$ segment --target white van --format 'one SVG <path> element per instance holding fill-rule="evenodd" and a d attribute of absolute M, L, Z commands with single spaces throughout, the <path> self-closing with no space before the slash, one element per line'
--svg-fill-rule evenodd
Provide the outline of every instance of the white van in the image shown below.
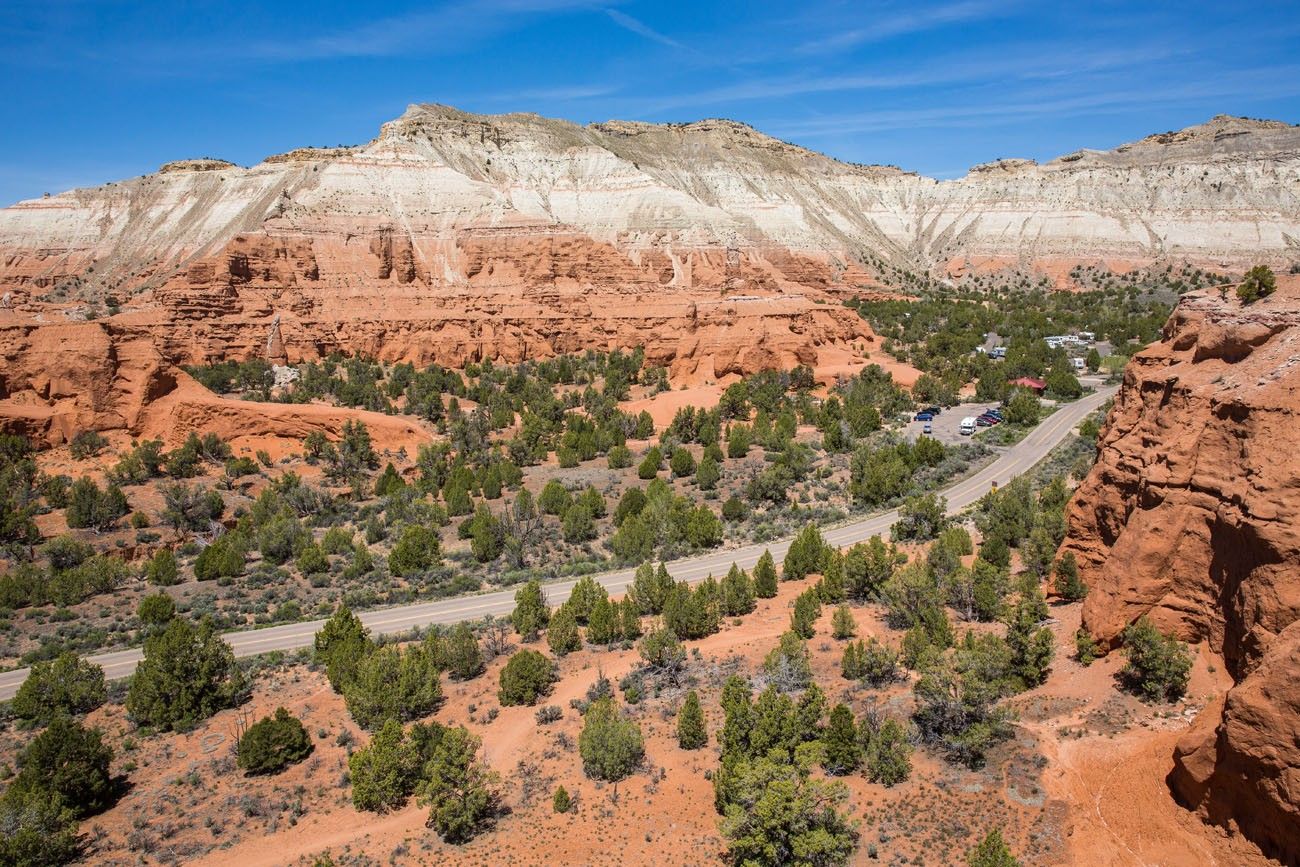
<path fill-rule="evenodd" d="M 1085 360 L 1079 357 L 1075 357 L 1071 360 L 1076 371 L 1083 371 L 1085 368 Z"/>
<path fill-rule="evenodd" d="M 960 434 L 964 436 L 969 436 L 974 434 L 976 429 L 976 417 L 966 417 L 961 420 L 959 430 Z"/>

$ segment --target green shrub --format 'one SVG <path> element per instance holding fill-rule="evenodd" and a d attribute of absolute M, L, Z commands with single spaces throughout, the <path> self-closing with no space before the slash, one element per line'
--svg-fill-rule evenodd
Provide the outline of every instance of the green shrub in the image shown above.
<path fill-rule="evenodd" d="M 348 710 L 359 725 L 371 730 L 379 728 L 388 718 L 405 721 L 429 715 L 441 704 L 443 697 L 438 669 L 430 652 L 422 645 L 414 645 L 402 650 L 395 646 L 379 647 L 357 663 L 353 676 L 344 682 L 342 691 Z"/>
<path fill-rule="evenodd" d="M 406 526 L 397 542 L 393 547 L 388 558 L 389 571 L 400 578 L 428 571 L 439 563 L 441 554 L 439 537 L 435 531 L 425 526 L 412 524 Z"/>
<path fill-rule="evenodd" d="M 502 706 L 533 705 L 542 697 L 550 693 L 558 676 L 553 662 L 540 652 L 529 650 L 520 650 L 512 656 L 500 673 L 498 698 Z"/>
<path fill-rule="evenodd" d="M 48 726 L 22 750 L 18 757 L 20 770 L 5 793 L 5 799 L 49 793 L 57 795 L 79 818 L 95 814 L 110 806 L 115 794 L 110 772 L 113 750 L 104 744 L 100 730 L 88 728 L 67 716 L 59 715 L 51 719 Z"/>
<path fill-rule="evenodd" d="M 1015 858 L 1003 839 L 1000 829 L 994 828 L 984 837 L 979 844 L 969 851 L 967 857 L 967 864 L 971 867 L 1020 867 L 1020 862 Z"/>
<path fill-rule="evenodd" d="M 57 793 L 44 791 L 19 792 L 13 790 L 0 799 L 0 827 L 5 831 L 0 836 L 0 864 L 27 867 L 56 867 L 73 862 L 81 852 L 82 845 L 75 814 Z"/>
<path fill-rule="evenodd" d="M 344 686 L 353 676 L 359 663 L 373 651 L 374 647 L 367 630 L 356 615 L 345 605 L 339 607 L 314 638 L 314 661 L 325 667 L 329 681 L 335 690 L 341 692 Z"/>
<path fill-rule="evenodd" d="M 179 583 L 179 572 L 173 552 L 167 548 L 159 548 L 150 559 L 145 569 L 145 577 L 149 583 L 158 586 L 171 586 Z"/>
<path fill-rule="evenodd" d="M 489 824 L 497 811 L 499 797 L 496 790 L 497 778 L 476 755 L 481 742 L 463 727 L 446 728 L 432 746 L 423 768 L 423 779 L 417 784 L 416 791 L 420 805 L 431 807 L 428 823 L 447 843 L 459 844 L 468 842 Z"/>
<path fill-rule="evenodd" d="M 273 715 L 264 718 L 251 726 L 239 740 L 237 750 L 237 765 L 250 775 L 276 773 L 289 765 L 305 759 L 312 751 L 313 747 L 307 732 L 300 720 L 293 716 L 283 707 L 279 707 Z"/>
<path fill-rule="evenodd" d="M 1246 303 L 1250 303 L 1273 294 L 1276 289 L 1276 279 L 1271 269 L 1263 265 L 1256 265 L 1250 269 L 1236 291 L 1237 297 Z"/>
<path fill-rule="evenodd" d="M 197 628 L 182 618 L 173 618 L 162 632 L 147 637 L 144 644 L 144 656 L 131 680 L 126 702 L 127 711 L 140 724 L 164 730 L 185 731 L 218 711 L 234 705 L 243 695 L 245 687 L 243 675 L 235 664 L 233 652 L 217 633 L 211 621 L 206 618 Z"/>
<path fill-rule="evenodd" d="M 13 699 L 11 708 L 15 716 L 26 721 L 44 724 L 60 714 L 77 715 L 87 713 L 103 705 L 107 696 L 104 674 L 102 668 L 79 657 L 71 651 L 66 651 L 53 660 L 35 663 Z"/>
<path fill-rule="evenodd" d="M 1192 656 L 1183 644 L 1173 637 L 1162 634 L 1147 617 L 1143 616 L 1123 631 L 1123 646 L 1128 659 L 1119 676 L 1125 688 L 1150 701 L 1174 701 L 1185 694 L 1190 676 Z"/>
<path fill-rule="evenodd" d="M 638 477 L 643 480 L 648 480 L 656 478 L 661 466 L 663 459 L 661 450 L 658 446 L 648 449 L 642 461 L 638 467 Z"/>
<path fill-rule="evenodd" d="M 176 612 L 176 607 L 172 598 L 165 593 L 157 592 L 146 596 L 142 598 L 137 609 L 137 616 L 146 626 L 155 627 L 164 625 L 174 617 Z"/>
<path fill-rule="evenodd" d="M 616 782 L 630 775 L 644 758 L 644 740 L 639 726 L 635 721 L 623 717 L 611 697 L 592 702 L 585 715 L 584 725 L 579 737 L 579 750 L 586 775 L 593 779 Z"/>
<path fill-rule="evenodd" d="M 76 460 L 83 460 L 98 455 L 109 443 L 98 431 L 88 430 L 75 435 L 68 445 L 72 457 Z"/>
<path fill-rule="evenodd" d="M 572 809 L 572 801 L 569 794 L 563 785 L 558 785 L 555 791 L 552 802 L 553 812 L 562 814 L 567 813 Z"/>
<path fill-rule="evenodd" d="M 676 732 L 679 745 L 683 750 L 691 750 L 700 749 L 708 743 L 708 736 L 702 709 L 697 692 L 690 689 L 678 713 Z"/>
<path fill-rule="evenodd" d="M 511 623 L 525 642 L 536 640 L 541 631 L 547 627 L 551 617 L 540 582 L 535 579 L 529 581 L 515 593 L 516 605 L 511 615 Z"/>

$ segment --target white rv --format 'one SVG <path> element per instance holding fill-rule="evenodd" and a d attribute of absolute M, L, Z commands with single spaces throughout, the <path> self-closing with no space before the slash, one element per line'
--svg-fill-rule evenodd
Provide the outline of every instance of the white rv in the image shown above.
<path fill-rule="evenodd" d="M 964 436 L 969 436 L 974 434 L 976 429 L 976 417 L 966 417 L 961 420 L 959 430 L 960 434 Z"/>

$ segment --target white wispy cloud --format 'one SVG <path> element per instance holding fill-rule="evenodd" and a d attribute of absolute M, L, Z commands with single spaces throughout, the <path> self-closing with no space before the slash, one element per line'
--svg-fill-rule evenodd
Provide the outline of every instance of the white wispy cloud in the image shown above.
<path fill-rule="evenodd" d="M 935 105 L 919 108 L 845 113 L 769 125 L 771 134 L 794 139 L 806 139 L 918 128 L 966 128 L 1033 119 L 1201 103 L 1209 100 L 1258 99 L 1282 98 L 1300 95 L 1300 65 L 1281 68 L 1248 70 L 1207 80 L 1137 87 L 1117 87 L 1084 94 L 1073 94 L 1060 86 L 1024 91 L 1007 100 L 987 100 L 974 103 Z"/>
<path fill-rule="evenodd" d="M 1183 53 L 1183 49 L 1155 44 L 1134 48 L 1105 49 L 1098 45 L 1041 46 L 1032 52 L 1015 50 L 999 52 L 996 57 L 979 56 L 947 57 L 900 71 L 859 74 L 834 74 L 755 78 L 707 89 L 644 98 L 633 106 L 641 114 L 654 114 L 675 109 L 694 108 L 748 101 L 775 101 L 793 97 L 835 93 L 903 90 L 939 86 L 965 86 L 992 83 L 1027 82 L 1045 79 L 1075 77 L 1116 69 L 1129 69 L 1150 63 L 1167 61 Z"/>
<path fill-rule="evenodd" d="M 806 42 L 795 48 L 796 53 L 805 54 L 833 53 L 884 40 L 932 30 L 955 24 L 1009 15 L 1014 9 L 1015 4 L 1004 0 L 997 2 L 986 0 L 961 0 L 963 1 L 929 8 L 918 7 L 879 17 L 867 24 Z"/>
<path fill-rule="evenodd" d="M 682 43 L 650 27 L 639 20 L 616 9 L 606 8 L 603 10 L 609 18 L 620 27 L 648 39 L 670 47 L 681 49 L 685 47 Z"/>

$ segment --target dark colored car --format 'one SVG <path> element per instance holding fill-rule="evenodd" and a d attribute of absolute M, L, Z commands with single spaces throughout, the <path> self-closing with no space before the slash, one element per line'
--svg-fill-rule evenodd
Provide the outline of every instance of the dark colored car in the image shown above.
<path fill-rule="evenodd" d="M 914 417 L 914 421 L 933 421 L 934 415 L 927 411 L 920 411 Z"/>
<path fill-rule="evenodd" d="M 922 412 L 931 414 L 932 417 L 939 415 L 942 411 L 940 407 L 936 406 L 931 406 L 921 409 Z"/>
<path fill-rule="evenodd" d="M 1000 419 L 1002 419 L 1003 415 L 1002 410 L 994 408 L 987 410 L 984 414 Z"/>
<path fill-rule="evenodd" d="M 997 420 L 985 415 L 981 415 L 976 418 L 976 425 L 983 427 L 989 427 L 997 423 Z"/>

